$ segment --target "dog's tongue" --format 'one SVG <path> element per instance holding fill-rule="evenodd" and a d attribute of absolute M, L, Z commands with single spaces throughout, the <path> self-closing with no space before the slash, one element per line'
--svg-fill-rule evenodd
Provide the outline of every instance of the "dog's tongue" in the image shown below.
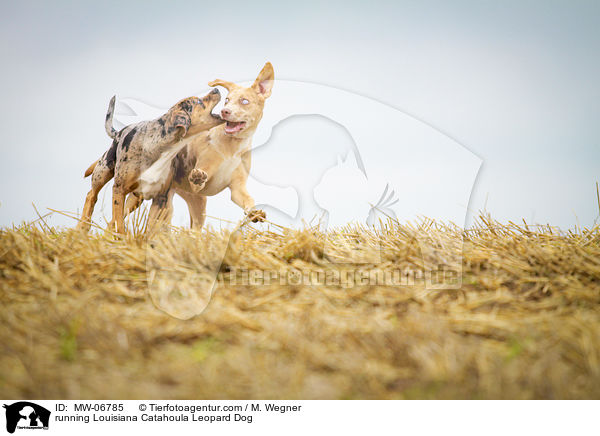
<path fill-rule="evenodd" d="M 230 122 L 228 121 L 225 126 L 225 129 L 226 133 L 234 133 L 239 132 L 242 128 L 244 124 L 244 122 Z"/>

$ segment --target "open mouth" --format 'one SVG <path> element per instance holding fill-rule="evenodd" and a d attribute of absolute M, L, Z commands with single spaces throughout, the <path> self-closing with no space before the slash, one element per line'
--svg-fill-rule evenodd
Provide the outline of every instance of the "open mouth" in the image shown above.
<path fill-rule="evenodd" d="M 229 134 L 237 133 L 243 129 L 246 123 L 247 122 L 241 121 L 239 122 L 227 121 L 225 127 L 225 132 Z"/>

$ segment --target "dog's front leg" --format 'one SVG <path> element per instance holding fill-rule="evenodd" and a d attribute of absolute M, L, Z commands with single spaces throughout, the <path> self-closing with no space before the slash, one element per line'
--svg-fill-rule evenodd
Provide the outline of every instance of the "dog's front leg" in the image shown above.
<path fill-rule="evenodd" d="M 193 194 L 189 192 L 181 190 L 175 192 L 184 199 L 187 204 L 190 215 L 190 227 L 194 230 L 200 231 L 202 228 L 206 218 L 206 207 L 207 201 L 206 197 L 200 194 Z"/>
<path fill-rule="evenodd" d="M 188 179 L 192 192 L 197 193 L 201 191 L 205 186 L 208 179 L 208 173 L 203 169 L 199 168 L 195 168 L 189 173 Z"/>
<path fill-rule="evenodd" d="M 222 159 L 206 158 L 208 159 L 197 159 L 195 166 L 190 172 L 188 176 L 188 180 L 191 190 L 194 194 L 201 193 L 209 179 L 209 175 L 213 175 L 218 169 Z"/>
<path fill-rule="evenodd" d="M 264 211 L 255 209 L 255 203 L 253 198 L 251 197 L 246 188 L 246 180 L 241 180 L 234 178 L 230 186 L 231 194 L 231 199 L 236 205 L 240 206 L 251 221 L 256 222 L 262 222 L 266 220 L 266 214 Z"/>

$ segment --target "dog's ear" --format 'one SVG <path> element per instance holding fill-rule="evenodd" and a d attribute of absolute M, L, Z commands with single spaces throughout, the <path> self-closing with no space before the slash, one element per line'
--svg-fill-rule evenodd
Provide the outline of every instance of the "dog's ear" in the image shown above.
<path fill-rule="evenodd" d="M 220 79 L 216 79 L 208 83 L 208 86 L 213 87 L 217 86 L 221 86 L 225 88 L 229 91 L 231 91 L 235 86 L 235 84 L 231 82 Z"/>
<path fill-rule="evenodd" d="M 272 89 L 274 82 L 274 71 L 271 63 L 267 62 L 259 74 L 252 86 L 254 90 L 265 98 L 268 98 L 271 94 Z"/>
<path fill-rule="evenodd" d="M 168 131 L 171 132 L 177 129 L 179 130 L 178 135 L 180 138 L 186 135 L 189 128 L 191 124 L 191 118 L 189 112 L 183 109 L 178 108 L 173 110 L 168 120 L 169 124 L 168 127 Z"/>

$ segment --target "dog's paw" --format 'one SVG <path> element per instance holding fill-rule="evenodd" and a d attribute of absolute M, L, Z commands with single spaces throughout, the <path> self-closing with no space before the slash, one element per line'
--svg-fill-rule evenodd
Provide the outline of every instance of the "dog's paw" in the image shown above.
<path fill-rule="evenodd" d="M 258 222 L 264 222 L 266 219 L 266 214 L 264 211 L 257 209 L 252 209 L 247 212 L 246 213 L 248 220 L 249 220 L 255 223 Z"/>
<path fill-rule="evenodd" d="M 208 176 L 206 172 L 202 170 L 198 169 L 193 169 L 190 174 L 188 178 L 193 191 L 197 192 L 203 189 L 206 183 Z"/>

